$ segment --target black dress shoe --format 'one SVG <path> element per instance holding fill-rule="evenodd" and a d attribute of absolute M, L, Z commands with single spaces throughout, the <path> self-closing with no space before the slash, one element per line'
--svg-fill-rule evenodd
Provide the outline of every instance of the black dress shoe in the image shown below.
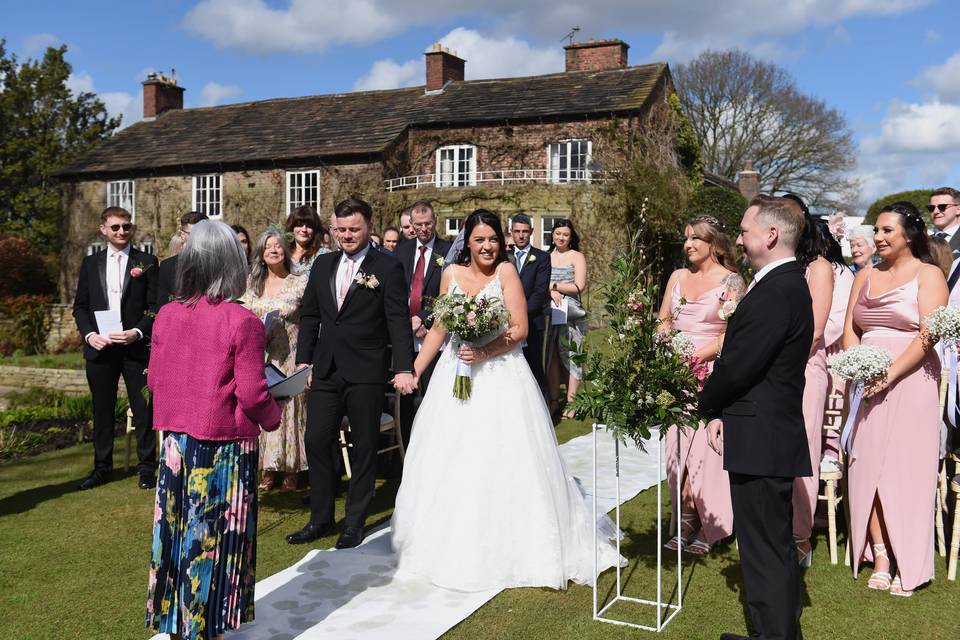
<path fill-rule="evenodd" d="M 94 470 L 78 487 L 79 490 L 86 490 L 91 489 L 109 482 L 112 478 L 112 474 L 110 471 L 98 470 Z"/>
<path fill-rule="evenodd" d="M 345 526 L 336 544 L 336 549 L 346 549 L 356 547 L 360 545 L 364 538 L 364 534 L 363 527 L 353 526 Z"/>
<path fill-rule="evenodd" d="M 286 539 L 289 544 L 305 544 L 333 534 L 336 530 L 333 523 L 327 523 L 317 524 L 309 523 L 304 528 L 297 532 L 288 535 Z"/>
<path fill-rule="evenodd" d="M 157 488 L 156 487 L 157 484 L 155 474 L 149 472 L 140 473 L 139 477 L 138 488 L 145 490 Z"/>
<path fill-rule="evenodd" d="M 720 640 L 750 640 L 750 637 L 731 633 L 722 633 L 720 636 Z"/>

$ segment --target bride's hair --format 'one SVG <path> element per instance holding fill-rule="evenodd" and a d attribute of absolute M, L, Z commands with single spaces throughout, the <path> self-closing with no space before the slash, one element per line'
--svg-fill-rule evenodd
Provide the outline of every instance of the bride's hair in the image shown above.
<path fill-rule="evenodd" d="M 469 241 L 473 230 L 477 225 L 482 224 L 490 227 L 495 231 L 499 245 L 498 253 L 495 265 L 507 260 L 506 243 L 501 221 L 498 215 L 486 209 L 477 209 L 468 216 L 464 224 L 463 233 L 463 245 L 456 260 L 457 264 L 466 265 L 470 263 L 470 254 Z"/>

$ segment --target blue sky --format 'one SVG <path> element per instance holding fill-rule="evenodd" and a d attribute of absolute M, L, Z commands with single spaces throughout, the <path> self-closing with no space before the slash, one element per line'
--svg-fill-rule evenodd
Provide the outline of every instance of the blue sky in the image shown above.
<path fill-rule="evenodd" d="M 593 3 L 569 0 L 459 0 L 354 0 L 345 3 L 316 0 L 153 0 L 142 2 L 2 2 L 0 36 L 19 58 L 39 56 L 47 45 L 68 44 L 75 89 L 97 91 L 113 113 L 123 114 L 126 125 L 141 117 L 140 82 L 150 70 L 175 71 L 189 107 L 271 98 L 423 84 L 423 50 L 440 40 L 467 58 L 467 78 L 512 76 L 563 71 L 562 37 L 574 26 L 581 26 L 578 39 L 617 37 L 630 43 L 630 64 L 664 60 L 674 65 L 689 60 L 705 48 L 741 47 L 790 70 L 802 91 L 821 98 L 844 114 L 858 141 L 858 169 L 863 203 L 900 188 L 925 188 L 949 183 L 960 187 L 960 35 L 960 3 L 949 0 L 630 0 L 601 0 Z"/>

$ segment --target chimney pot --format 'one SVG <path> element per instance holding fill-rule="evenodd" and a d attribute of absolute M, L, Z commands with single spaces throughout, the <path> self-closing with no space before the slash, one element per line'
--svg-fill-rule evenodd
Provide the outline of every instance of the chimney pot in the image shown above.
<path fill-rule="evenodd" d="M 436 42 L 425 54 L 426 70 L 426 92 L 441 90 L 449 81 L 464 81 L 465 60 L 461 58 L 453 51 Z"/>
<path fill-rule="evenodd" d="M 564 47 L 566 54 L 566 71 L 594 71 L 627 68 L 629 45 L 619 39 L 603 40 L 597 41 L 592 39 L 585 42 L 574 42 Z"/>
<path fill-rule="evenodd" d="M 149 73 L 143 84 L 143 113 L 144 119 L 151 119 L 155 118 L 165 111 L 173 109 L 182 109 L 184 88 L 177 85 L 176 79 L 160 73 Z"/>
<path fill-rule="evenodd" d="M 759 194 L 759 173 L 753 169 L 752 162 L 747 161 L 743 170 L 738 173 L 738 188 L 741 194 L 748 202 Z"/>

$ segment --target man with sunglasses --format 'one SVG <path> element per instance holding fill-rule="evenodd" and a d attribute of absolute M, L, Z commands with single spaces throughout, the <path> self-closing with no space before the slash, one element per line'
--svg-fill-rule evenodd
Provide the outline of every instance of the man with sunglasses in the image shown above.
<path fill-rule="evenodd" d="M 927 208 L 934 227 L 933 236 L 944 239 L 949 243 L 955 260 L 960 256 L 960 205 L 960 191 L 949 187 L 942 187 L 933 191 L 930 195 Z M 960 269 L 956 269 L 956 262 L 948 278 L 948 286 L 952 291 L 960 275 Z"/>
<path fill-rule="evenodd" d="M 112 475 L 115 414 L 119 377 L 123 376 L 133 417 L 137 442 L 139 486 L 142 490 L 156 487 L 157 452 L 151 413 L 143 394 L 149 357 L 148 342 L 156 309 L 158 263 L 156 258 L 131 246 L 133 227 L 130 213 L 121 207 L 108 207 L 101 214 L 100 231 L 107 241 L 107 248 L 84 258 L 80 269 L 73 314 L 83 339 L 87 378 L 93 401 L 94 469 L 80 485 L 79 489 L 91 489 L 109 481 Z M 96 314 L 101 311 L 109 311 L 119 315 L 121 327 L 99 327 Z"/>

